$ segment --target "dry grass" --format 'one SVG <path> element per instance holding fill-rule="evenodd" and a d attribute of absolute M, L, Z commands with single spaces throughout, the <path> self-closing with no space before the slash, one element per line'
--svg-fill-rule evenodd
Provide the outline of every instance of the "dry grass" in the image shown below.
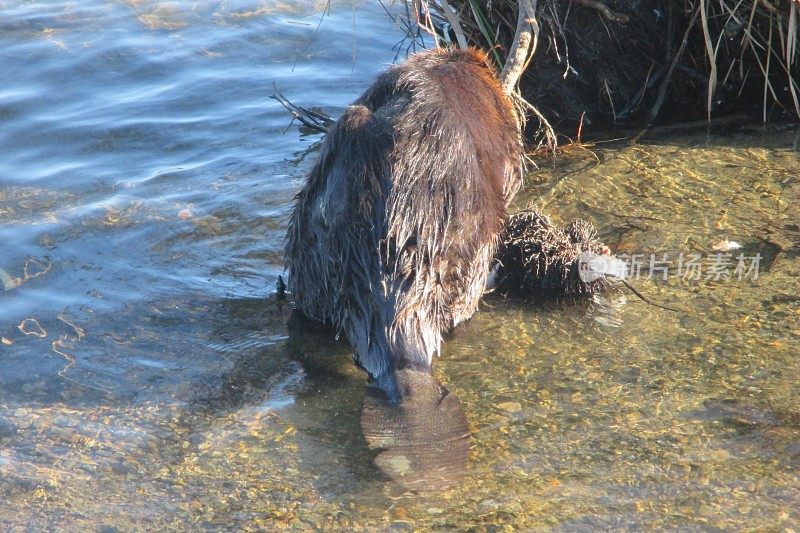
<path fill-rule="evenodd" d="M 548 61 L 563 70 L 562 79 L 583 75 L 582 82 L 587 83 L 586 73 L 595 68 L 596 93 L 605 95 L 605 103 L 593 109 L 585 102 L 577 103 L 570 119 L 573 126 L 584 109 L 596 117 L 602 113 L 610 115 L 615 123 L 640 113 L 642 122 L 651 122 L 659 113 L 668 88 L 668 102 L 703 100 L 707 119 L 738 98 L 751 100 L 756 90 L 760 96 L 761 117 L 766 122 L 772 109 L 781 108 L 788 115 L 800 118 L 800 58 L 800 0 L 681 0 L 674 3 L 646 0 L 634 10 L 621 0 L 540 0 L 536 9 L 536 22 L 543 32 L 533 71 L 552 77 L 552 72 L 541 71 L 541 63 Z M 476 46 L 489 50 L 500 70 L 509 51 L 516 24 L 516 2 L 509 0 L 405 0 L 423 32 L 434 36 L 438 45 Z M 553 80 L 538 80 L 535 75 L 527 75 L 522 84 L 522 94 L 536 103 L 558 92 Z M 585 60 L 580 64 L 580 48 L 587 49 L 586 57 L 601 56 L 594 49 L 603 40 L 619 47 L 618 58 L 609 53 L 595 64 Z M 650 46 L 626 53 L 625 44 L 637 42 Z M 553 104 L 550 114 L 558 114 L 567 104 Z M 658 15 L 655 21 L 642 21 L 653 12 Z M 570 97 L 565 85 L 563 99 Z M 651 35 L 655 27 L 660 33 Z"/>

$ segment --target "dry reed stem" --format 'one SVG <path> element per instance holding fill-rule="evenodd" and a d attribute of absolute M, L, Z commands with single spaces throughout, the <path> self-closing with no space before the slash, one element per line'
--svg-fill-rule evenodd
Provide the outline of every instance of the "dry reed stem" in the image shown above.
<path fill-rule="evenodd" d="M 785 55 L 787 63 L 790 67 L 794 63 L 797 46 L 797 35 L 800 30 L 798 27 L 798 12 L 800 9 L 800 3 L 792 2 L 790 6 L 790 11 L 788 23 Z"/>
<path fill-rule="evenodd" d="M 461 26 L 461 24 L 456 12 L 449 4 L 446 0 L 438 0 L 441 4 L 443 14 L 447 18 L 448 22 L 456 35 L 456 39 L 460 49 L 468 49 L 466 37 Z"/>
<path fill-rule="evenodd" d="M 708 81 L 707 98 L 707 119 L 711 121 L 711 116 L 713 99 L 716 87 L 717 77 L 716 52 L 712 44 L 710 32 L 708 25 L 708 14 L 705 0 L 700 0 L 700 5 L 701 23 L 707 55 L 710 65 L 710 72 Z"/>
<path fill-rule="evenodd" d="M 764 77 L 765 77 L 762 106 L 762 122 L 766 124 L 767 118 L 767 104 L 768 88 L 771 89 L 769 81 L 770 64 L 772 53 L 772 43 L 773 21 L 772 15 L 770 13 L 770 22 L 767 43 L 767 50 L 766 65 Z"/>

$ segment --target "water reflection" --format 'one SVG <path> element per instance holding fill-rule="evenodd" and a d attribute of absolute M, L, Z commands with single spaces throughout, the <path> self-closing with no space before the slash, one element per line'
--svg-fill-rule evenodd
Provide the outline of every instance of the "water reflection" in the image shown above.
<path fill-rule="evenodd" d="M 271 299 L 267 301 L 225 301 L 231 316 L 236 316 L 236 308 L 251 313 L 256 305 L 263 317 L 265 307 L 275 307 L 276 323 L 254 322 L 251 330 L 240 318 L 237 329 L 231 330 L 230 316 L 222 330 L 212 334 L 211 346 L 238 354 L 234 368 L 222 375 L 218 392 L 195 400 L 212 412 L 233 412 L 241 409 L 248 417 L 260 411 L 282 411 L 291 406 L 290 417 L 304 436 L 310 438 L 301 449 L 301 460 L 306 470 L 330 469 L 326 462 L 333 455 L 345 470 L 339 483 L 381 479 L 373 463 L 390 477 L 415 490 L 440 490 L 456 484 L 464 474 L 469 444 L 467 422 L 459 402 L 429 374 L 401 372 L 402 385 L 414 392 L 399 406 L 391 406 L 367 388 L 364 376 L 354 368 L 347 342 L 335 340 L 335 331 L 306 319 L 289 310 L 284 302 Z M 288 324 L 287 335 L 274 335 L 265 338 L 264 332 L 283 328 L 283 322 Z"/>
<path fill-rule="evenodd" d="M 465 474 L 470 441 L 467 420 L 459 400 L 447 390 L 430 374 L 407 370 L 397 372 L 398 386 L 404 397 L 400 404 L 389 404 L 385 395 L 373 389 L 369 390 L 365 398 L 361 418 L 361 427 L 370 449 L 379 451 L 374 461 L 384 473 L 408 488 L 423 491 L 439 491 L 450 488 L 459 482 Z"/>

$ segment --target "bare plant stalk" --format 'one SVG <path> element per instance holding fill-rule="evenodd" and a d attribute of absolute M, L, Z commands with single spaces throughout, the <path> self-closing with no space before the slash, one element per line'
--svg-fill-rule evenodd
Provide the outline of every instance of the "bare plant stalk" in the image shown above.
<path fill-rule="evenodd" d="M 603 3 L 597 0 L 576 0 L 577 3 L 596 9 L 608 19 L 612 21 L 623 23 L 629 22 L 630 16 L 620 13 L 616 13 L 612 11 Z"/>
<path fill-rule="evenodd" d="M 683 36 L 680 46 L 673 59 L 667 72 L 660 85 L 655 104 L 651 110 L 647 126 L 652 125 L 659 113 L 665 97 L 671 79 L 677 65 L 683 56 L 688 42 L 688 38 L 701 8 L 698 8 L 694 13 Z"/>
<path fill-rule="evenodd" d="M 790 6 L 790 13 L 788 23 L 786 42 L 785 63 L 785 67 L 788 77 L 790 93 L 792 97 L 795 113 L 800 119 L 800 100 L 797 93 L 796 87 L 796 83 L 792 76 L 792 67 L 795 61 L 797 46 L 797 36 L 800 31 L 798 23 L 798 11 L 800 11 L 800 2 L 792 2 Z"/>
<path fill-rule="evenodd" d="M 786 59 L 787 65 L 790 69 L 794 62 L 797 44 L 798 22 L 798 11 L 800 11 L 800 3 L 792 2 L 790 6 L 790 12 L 788 24 L 788 33 L 786 41 Z"/>
<path fill-rule="evenodd" d="M 434 43 L 437 48 L 439 47 L 439 43 L 437 36 L 430 14 L 430 8 L 427 0 L 411 0 L 413 10 L 415 14 L 416 24 L 422 29 L 434 37 Z M 422 13 L 423 17 L 419 17 Z"/>
<path fill-rule="evenodd" d="M 446 0 L 439 0 L 442 7 L 442 12 L 447 19 L 455 34 L 460 49 L 467 49 L 468 47 L 467 41 L 459 20 L 454 9 L 449 4 Z"/>
<path fill-rule="evenodd" d="M 510 95 L 516 91 L 517 84 L 524 70 L 529 58 L 536 50 L 540 29 L 536 17 L 537 0 L 518 0 L 518 16 L 514 39 L 500 77 L 501 85 L 505 93 Z"/>
<path fill-rule="evenodd" d="M 708 81 L 707 102 L 707 119 L 711 121 L 711 115 L 713 99 L 716 87 L 717 77 L 717 73 L 716 54 L 712 42 L 708 22 L 708 16 L 706 2 L 705 0 L 700 0 L 700 6 L 701 22 L 707 54 L 710 64 L 710 72 Z"/>
<path fill-rule="evenodd" d="M 536 16 L 537 0 L 518 0 L 518 15 L 515 35 L 507 58 L 500 76 L 501 88 L 517 103 L 520 129 L 524 128 L 526 113 L 531 112 L 536 116 L 540 124 L 540 130 L 544 135 L 545 142 L 554 154 L 557 144 L 557 139 L 554 129 L 541 112 L 533 105 L 522 97 L 517 88 L 518 83 L 537 47 L 540 29 Z"/>
<path fill-rule="evenodd" d="M 556 134 L 552 126 L 538 109 L 522 97 L 518 92 L 513 92 L 512 97 L 518 106 L 522 108 L 522 112 L 518 113 L 523 119 L 521 122 L 521 127 L 524 127 L 524 122 L 525 112 L 529 111 L 536 116 L 540 124 L 540 130 L 544 136 L 544 142 L 554 155 L 558 144 Z"/>
<path fill-rule="evenodd" d="M 763 93 L 762 112 L 762 122 L 767 123 L 767 102 L 769 83 L 770 64 L 772 49 L 773 16 L 770 12 L 770 22 L 767 43 L 768 48 L 766 54 L 766 65 L 764 89 Z"/>

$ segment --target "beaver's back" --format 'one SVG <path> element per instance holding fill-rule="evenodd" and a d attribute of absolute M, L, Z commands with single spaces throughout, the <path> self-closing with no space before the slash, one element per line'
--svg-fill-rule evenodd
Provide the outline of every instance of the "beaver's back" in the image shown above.
<path fill-rule="evenodd" d="M 287 261 L 291 269 L 290 285 L 297 307 L 308 316 L 334 324 L 347 333 L 358 363 L 387 390 L 393 386 L 392 371 L 402 368 L 428 369 L 433 355 L 439 352 L 441 333 L 474 313 L 483 291 L 498 237 L 506 218 L 506 207 L 520 185 L 521 139 L 514 111 L 482 55 L 473 51 L 438 50 L 417 54 L 401 65 L 390 68 L 351 106 L 329 132 L 320 155 L 297 199 L 287 236 Z"/>

